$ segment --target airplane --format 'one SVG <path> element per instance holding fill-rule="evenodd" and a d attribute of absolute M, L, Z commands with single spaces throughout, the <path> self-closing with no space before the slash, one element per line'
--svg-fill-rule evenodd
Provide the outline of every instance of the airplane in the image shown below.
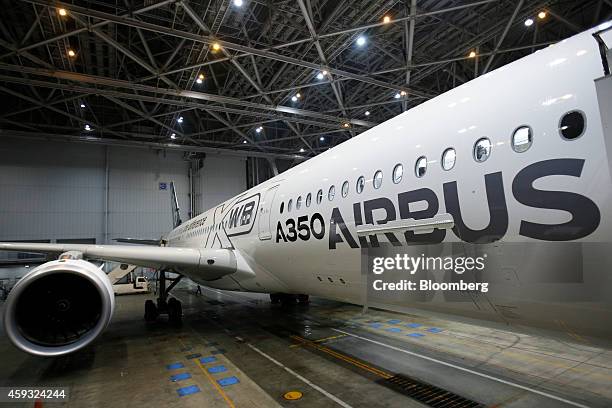
<path fill-rule="evenodd" d="M 181 303 L 169 294 L 178 279 L 167 286 L 166 272 L 176 273 L 204 286 L 225 290 L 270 293 L 272 301 L 307 301 L 309 295 L 391 310 L 414 308 L 500 322 L 513 326 L 546 328 L 578 335 L 610 336 L 612 279 L 606 277 L 612 263 L 612 182 L 609 156 L 612 152 L 612 88 L 606 44 L 612 40 L 609 22 L 550 46 L 457 87 L 356 136 L 182 223 L 173 191 L 174 229 L 161 239 L 156 246 L 0 243 L 0 250 L 35 252 L 58 255 L 58 259 L 41 265 L 23 277 L 11 291 L 4 309 L 4 328 L 10 341 L 19 349 L 37 356 L 59 356 L 79 350 L 94 341 L 111 321 L 114 305 L 113 290 L 104 272 L 90 260 L 111 261 L 160 269 L 160 297 L 145 303 L 145 319 L 149 322 L 165 311 L 172 322 L 181 320 Z M 475 279 L 491 281 L 490 292 L 424 293 L 371 291 L 372 279 L 378 278 L 362 268 L 369 252 L 391 248 L 417 257 L 446 254 L 453 258 L 487 254 L 486 266 Z M 441 271 L 426 271 L 431 279 L 443 280 Z"/>

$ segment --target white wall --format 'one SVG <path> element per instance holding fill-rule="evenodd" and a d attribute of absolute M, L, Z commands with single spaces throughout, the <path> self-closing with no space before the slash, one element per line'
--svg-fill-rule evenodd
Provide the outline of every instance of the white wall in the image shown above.
<path fill-rule="evenodd" d="M 194 174 L 195 182 L 196 208 L 199 214 L 230 198 L 246 190 L 246 158 L 234 157 L 225 157 L 208 155 L 203 161 L 203 166 Z"/>
<path fill-rule="evenodd" d="M 189 163 L 180 152 L 166 152 L 157 150 L 102 146 L 86 144 L 4 138 L 0 144 L 0 241 L 21 240 L 95 239 L 97 243 L 113 243 L 113 238 L 124 237 L 155 239 L 170 230 L 172 221 L 169 182 L 175 181 L 183 221 L 188 220 L 189 202 Z M 194 172 L 194 188 L 197 214 L 210 208 L 246 189 L 246 158 L 209 156 L 204 159 L 202 168 Z M 107 181 L 107 156 L 108 160 L 108 213 L 106 213 Z M 167 183 L 168 190 L 159 190 L 159 183 Z M 106 231 L 106 217 L 108 217 L 108 230 Z"/>
<path fill-rule="evenodd" d="M 176 182 L 183 219 L 187 218 L 189 206 L 188 169 L 190 163 L 184 160 L 181 153 L 111 147 L 73 143 L 32 141 L 5 138 L 0 145 L 0 240 L 76 239 L 95 238 L 98 243 L 105 242 L 106 178 L 106 161 L 108 148 L 108 240 L 118 237 L 157 238 L 171 229 L 170 190 L 159 191 L 159 182 Z"/>

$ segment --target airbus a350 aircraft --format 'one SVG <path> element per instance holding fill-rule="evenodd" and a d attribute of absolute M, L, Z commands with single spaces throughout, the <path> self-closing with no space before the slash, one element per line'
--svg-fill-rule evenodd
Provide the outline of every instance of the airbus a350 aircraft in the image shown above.
<path fill-rule="evenodd" d="M 605 277 L 612 263 L 612 182 L 610 173 L 612 85 L 603 44 L 612 40 L 607 24 L 547 48 L 480 77 L 397 116 L 175 227 L 158 246 L 2 243 L 0 249 L 57 254 L 60 259 L 43 264 L 22 278 L 10 293 L 3 316 L 6 333 L 18 348 L 36 355 L 61 355 L 80 349 L 95 339 L 108 325 L 114 306 L 113 290 L 104 272 L 88 260 L 114 261 L 176 272 L 202 285 L 221 289 L 295 295 L 306 294 L 389 308 L 413 306 L 521 324 L 550 327 L 582 333 L 610 335 L 612 279 Z M 369 302 L 361 269 L 362 250 L 386 242 L 416 254 L 432 254 L 440 243 L 451 245 L 455 257 L 487 249 L 486 276 L 506 285 L 501 294 L 478 294 L 469 302 L 445 302 L 442 296 L 427 302 L 413 302 L 409 296 L 391 294 Z M 180 303 L 164 290 L 158 303 L 173 319 L 180 318 Z M 580 271 L 580 280 L 548 280 L 551 276 L 571 274 Z M 156 318 L 157 306 L 150 300 L 146 305 L 146 319 Z"/>

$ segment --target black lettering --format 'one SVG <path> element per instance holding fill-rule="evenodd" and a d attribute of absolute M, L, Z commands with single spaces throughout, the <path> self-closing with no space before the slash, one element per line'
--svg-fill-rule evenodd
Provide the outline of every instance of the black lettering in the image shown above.
<path fill-rule="evenodd" d="M 543 224 L 521 221 L 519 234 L 531 238 L 550 241 L 566 241 L 579 239 L 589 235 L 597 229 L 600 223 L 601 216 L 599 208 L 592 200 L 580 194 L 568 192 L 538 190 L 533 187 L 533 183 L 540 178 L 553 175 L 562 175 L 580 177 L 585 161 L 581 159 L 552 159 L 531 164 L 519 172 L 513 181 L 512 188 L 513 194 L 516 200 L 524 205 L 536 208 L 564 210 L 572 215 L 572 220 L 562 224 Z"/>
<path fill-rule="evenodd" d="M 293 242 L 297 241 L 297 233 L 295 227 L 295 220 L 291 219 L 286 220 L 286 224 L 288 228 L 287 237 L 288 241 Z"/>
<path fill-rule="evenodd" d="M 283 231 L 282 227 L 281 222 L 278 222 L 277 227 L 276 236 L 276 240 L 277 244 L 282 238 L 283 242 L 287 242 L 287 240 Z"/>
<path fill-rule="evenodd" d="M 241 225 L 247 225 L 250 223 L 253 210 L 255 204 L 252 200 L 244 206 L 241 218 Z"/>
<path fill-rule="evenodd" d="M 314 213 L 310 221 L 310 229 L 314 237 L 319 240 L 323 238 L 325 234 L 325 227 L 324 220 L 321 214 L 319 213 Z M 320 229 L 317 233 L 317 229 L 315 227 L 315 220 L 319 222 L 320 224 Z"/>
<path fill-rule="evenodd" d="M 308 224 L 308 216 L 305 215 L 303 216 L 298 217 L 298 227 L 299 235 L 298 233 L 299 238 L 305 241 L 309 240 L 310 238 L 310 230 Z"/>
<path fill-rule="evenodd" d="M 424 219 L 433 217 L 438 213 L 439 207 L 439 201 L 434 191 L 426 188 L 415 190 L 398 194 L 398 202 L 400 217 L 402 219 Z M 435 244 L 440 243 L 444 240 L 446 234 L 446 230 L 436 229 L 433 232 L 425 234 L 416 234 L 412 231 L 406 231 L 404 234 L 407 243 Z M 409 204 L 424 201 L 428 204 L 426 209 L 418 211 L 410 211 Z"/>
<path fill-rule="evenodd" d="M 336 232 L 336 227 L 340 228 L 340 231 L 346 240 L 347 244 L 352 248 L 359 248 L 356 242 L 346 225 L 338 208 L 336 206 L 332 211 L 330 222 L 329 249 L 336 249 L 337 243 L 344 242 L 344 240 L 341 235 Z"/>
<path fill-rule="evenodd" d="M 506 233 L 508 226 L 508 213 L 504 193 L 503 180 L 501 171 L 494 173 L 485 175 L 485 181 L 490 220 L 488 226 L 481 230 L 473 230 L 466 226 L 462 218 L 457 189 L 457 182 L 444 183 L 443 188 L 446 207 L 447 212 L 453 215 L 455 225 L 453 231 L 458 237 L 464 241 L 472 243 L 488 243 L 496 241 L 502 238 Z"/>
<path fill-rule="evenodd" d="M 369 200 L 364 202 L 364 209 L 365 223 L 375 225 L 373 214 L 374 210 L 380 209 L 385 210 L 385 215 L 383 218 L 376 221 L 377 224 L 384 224 L 390 221 L 394 221 L 396 218 L 396 212 L 392 201 L 387 198 L 376 198 L 378 199 Z M 393 246 L 401 246 L 401 244 L 397 238 L 393 233 L 384 233 Z M 373 247 L 377 247 L 379 246 L 377 238 L 374 234 L 370 239 Z"/>

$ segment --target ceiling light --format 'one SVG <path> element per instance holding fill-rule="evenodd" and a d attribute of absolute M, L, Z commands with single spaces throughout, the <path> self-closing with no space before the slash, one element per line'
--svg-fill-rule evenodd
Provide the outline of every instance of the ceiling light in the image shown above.
<path fill-rule="evenodd" d="M 401 96 L 406 96 L 407 95 L 406 91 L 402 90 L 400 93 Z"/>
<path fill-rule="evenodd" d="M 202 79 L 198 78 L 197 77 L 196 82 L 197 84 L 201 84 L 203 83 Z"/>
<path fill-rule="evenodd" d="M 83 103 L 81 103 L 80 106 L 80 108 L 84 108 L 87 106 Z"/>
<path fill-rule="evenodd" d="M 383 24 L 384 22 L 385 24 L 390 22 L 391 20 L 390 16 L 384 16 L 383 20 Z"/>
<path fill-rule="evenodd" d="M 325 139 L 322 135 L 319 140 L 321 141 L 325 141 Z"/>
<path fill-rule="evenodd" d="M 365 116 L 369 116 L 370 115 L 370 111 L 365 111 L 364 115 L 365 113 Z"/>
<path fill-rule="evenodd" d="M 247 141 L 245 140 L 244 139 L 243 144 L 247 144 Z"/>
<path fill-rule="evenodd" d="M 525 26 L 529 27 L 533 25 L 534 23 L 533 19 L 529 18 L 524 22 Z"/>
<path fill-rule="evenodd" d="M 174 133 L 172 133 L 170 137 L 172 140 L 176 139 L 176 134 Z"/>
<path fill-rule="evenodd" d="M 68 56 L 70 57 L 74 57 L 76 56 L 76 52 L 74 50 L 70 49 L 68 51 Z"/>
<path fill-rule="evenodd" d="M 256 128 L 256 133 L 261 133 L 261 132 L 263 129 L 264 128 L 260 126 Z"/>
<path fill-rule="evenodd" d="M 221 47 L 219 43 L 216 42 L 212 44 L 212 48 L 215 52 L 216 51 L 220 50 Z"/>
<path fill-rule="evenodd" d="M 547 13 L 545 11 L 541 11 L 540 13 L 539 11 L 538 18 L 541 19 L 545 19 L 547 17 Z"/>
<path fill-rule="evenodd" d="M 66 16 L 67 14 L 67 13 L 66 9 L 62 8 L 61 7 L 58 11 L 59 15 L 62 16 Z"/>
<path fill-rule="evenodd" d="M 471 51 L 469 54 L 469 58 L 475 58 L 477 54 L 476 53 L 475 51 Z"/>
<path fill-rule="evenodd" d="M 183 123 L 184 118 L 181 116 L 177 119 L 178 124 L 179 123 Z"/>
<path fill-rule="evenodd" d="M 199 79 L 204 80 L 205 77 L 203 73 L 200 73 L 198 77 Z"/>
<path fill-rule="evenodd" d="M 295 102 L 297 101 L 297 97 L 296 96 L 292 96 L 291 99 L 294 103 Z"/>
<path fill-rule="evenodd" d="M 90 126 L 89 124 L 85 124 L 84 129 L 87 131 L 91 131 L 93 130 Z"/>
<path fill-rule="evenodd" d="M 344 128 L 349 128 L 350 126 L 351 125 L 347 122 L 346 121 L 343 125 Z"/>
<path fill-rule="evenodd" d="M 305 149 L 304 148 L 300 148 L 300 151 L 298 152 L 303 153 L 305 152 Z"/>
<path fill-rule="evenodd" d="M 301 94 L 299 92 L 295 95 L 297 98 L 301 98 Z"/>
<path fill-rule="evenodd" d="M 322 73 L 324 76 L 328 75 L 328 72 L 325 70 L 323 70 Z"/>
<path fill-rule="evenodd" d="M 233 3 L 235 6 L 240 7 L 243 5 L 243 0 L 234 0 Z"/>
<path fill-rule="evenodd" d="M 320 73 L 317 74 L 316 78 L 319 80 L 323 80 L 324 78 L 324 74 L 320 72 Z"/>
<path fill-rule="evenodd" d="M 399 99 L 401 97 L 400 93 L 396 93 L 394 96 L 395 99 Z"/>
<path fill-rule="evenodd" d="M 356 41 L 356 44 L 359 46 L 364 46 L 366 43 L 366 38 L 363 36 L 359 36 Z"/>

